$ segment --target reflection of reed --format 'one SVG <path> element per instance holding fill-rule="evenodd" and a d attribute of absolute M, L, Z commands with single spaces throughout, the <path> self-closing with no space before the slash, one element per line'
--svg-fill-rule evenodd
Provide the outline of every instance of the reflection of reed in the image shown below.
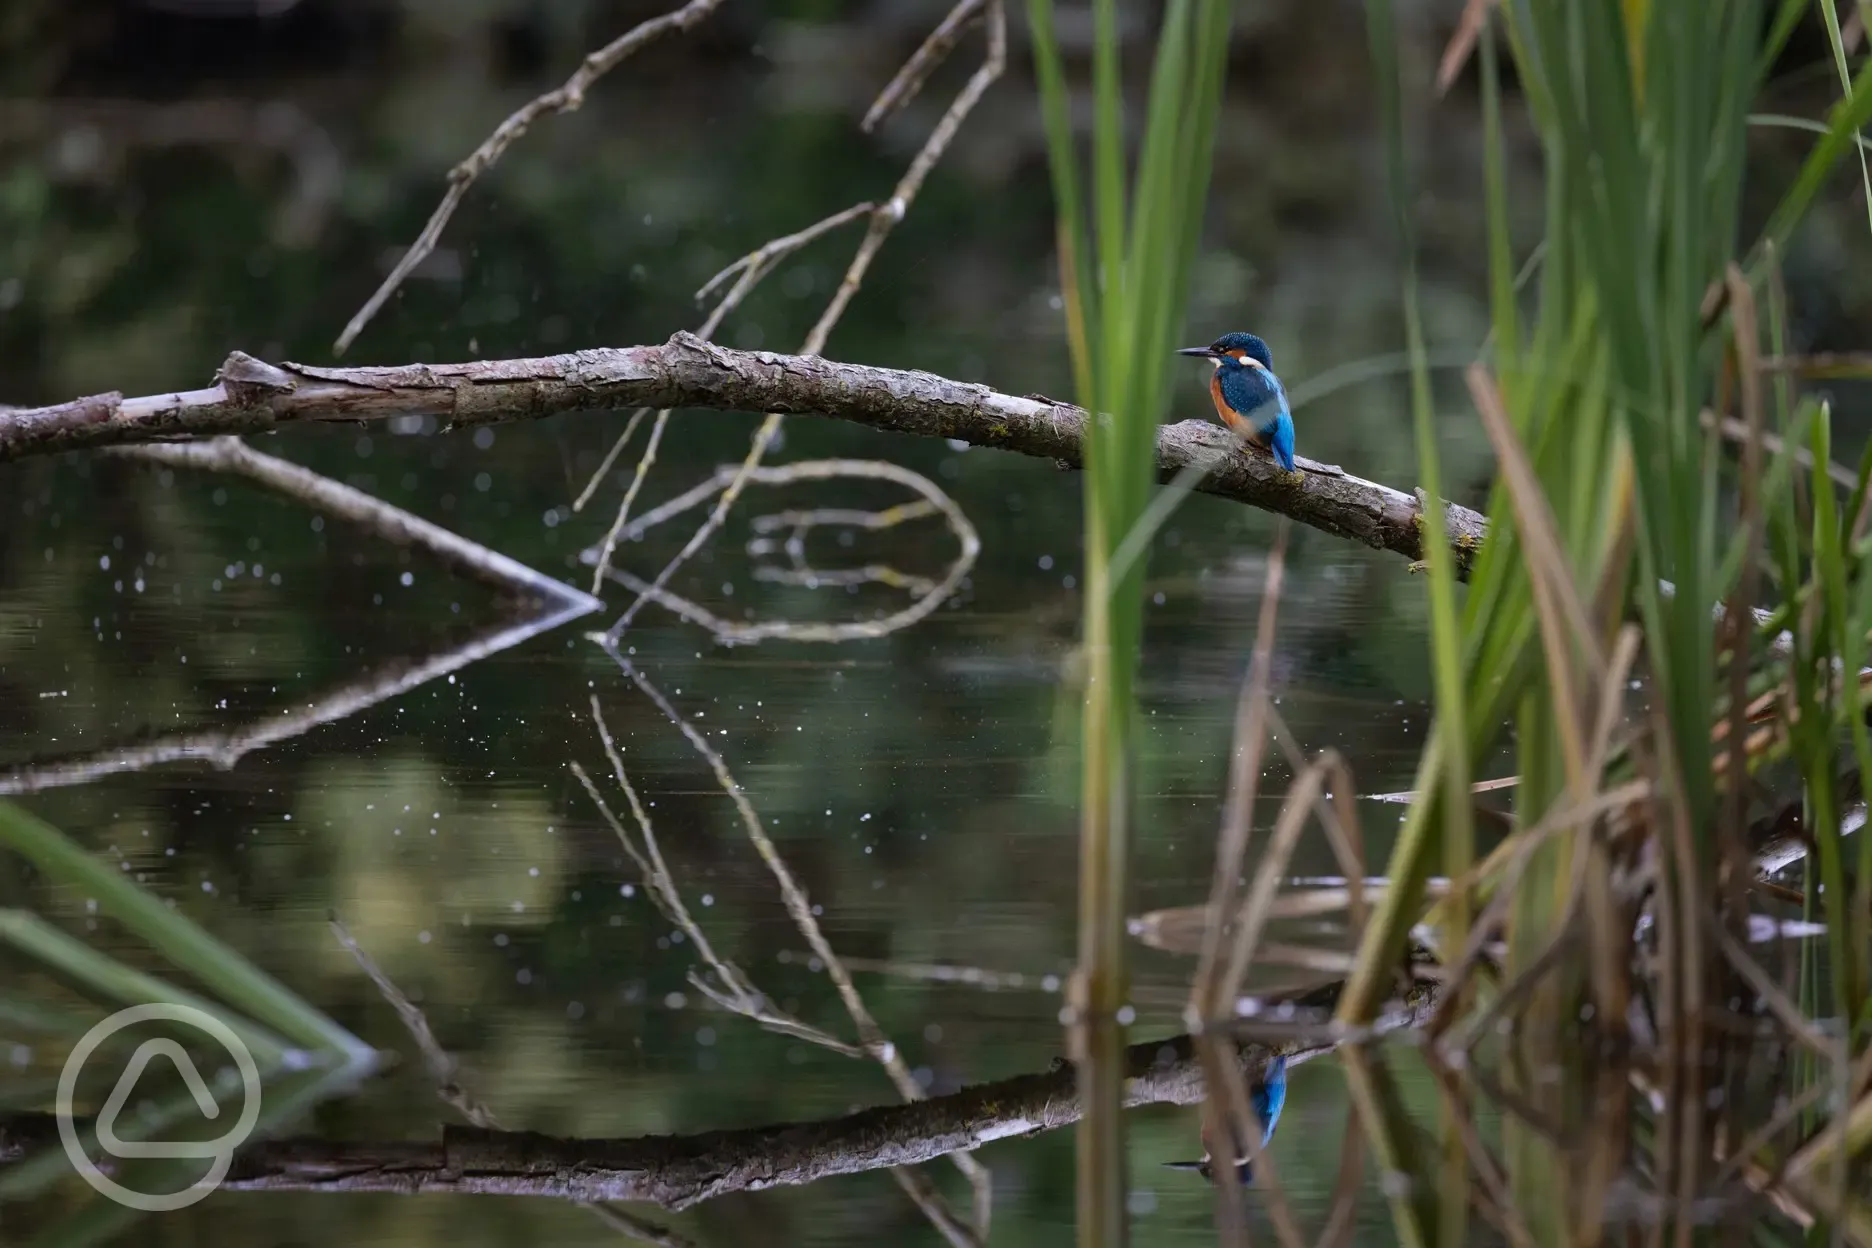
<path fill-rule="evenodd" d="M 220 770 L 231 769 L 245 754 L 297 737 L 322 724 L 336 722 L 596 610 L 598 600 L 496 552 L 355 489 L 288 462 L 253 450 L 232 437 L 204 443 L 125 448 L 115 453 L 172 465 L 230 472 L 244 476 L 392 542 L 420 547 L 455 571 L 542 605 L 520 622 L 492 625 L 445 652 L 419 661 L 399 657 L 308 701 L 267 715 L 241 728 L 168 734 L 149 741 L 0 769 L 0 796 L 78 785 L 174 762 L 201 760 Z"/>

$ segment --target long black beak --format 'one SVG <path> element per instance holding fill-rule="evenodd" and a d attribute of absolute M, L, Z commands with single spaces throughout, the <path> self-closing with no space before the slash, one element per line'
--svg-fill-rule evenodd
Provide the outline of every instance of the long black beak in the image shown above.
<path fill-rule="evenodd" d="M 1211 347 L 1193 347 L 1180 349 L 1176 353 L 1180 355 L 1210 358 L 1215 358 L 1218 353 Z"/>

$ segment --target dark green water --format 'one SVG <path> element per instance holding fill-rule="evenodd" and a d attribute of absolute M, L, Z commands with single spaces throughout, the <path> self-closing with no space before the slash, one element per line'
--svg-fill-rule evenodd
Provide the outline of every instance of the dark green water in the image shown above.
<path fill-rule="evenodd" d="M 610 786 L 588 699 L 603 703 L 690 907 L 720 951 L 802 1019 L 850 1037 L 837 995 L 814 969 L 730 803 L 687 742 L 584 636 L 630 602 L 613 588 L 605 610 L 216 769 L 180 762 L 22 798 L 374 1044 L 411 1053 L 400 1024 L 325 925 L 333 913 L 412 996 L 503 1125 L 565 1135 L 681 1133 L 825 1116 L 894 1099 L 882 1072 L 715 1011 L 685 981 L 693 965 L 568 768 L 575 760 Z M 447 168 L 505 114 L 638 14 L 609 5 L 589 23 L 520 3 L 437 8 L 308 3 L 270 23 L 184 19 L 149 8 L 89 24 L 43 6 L 44 33 L 10 45 L 0 144 L 0 399 L 18 403 L 201 386 L 230 349 L 315 363 L 431 209 Z M 1059 985 L 1074 947 L 1079 480 L 1045 463 L 794 417 L 778 457 L 879 456 L 929 475 L 980 529 L 984 549 L 961 594 L 923 623 L 878 641 L 728 647 L 655 607 L 625 637 L 642 669 L 721 751 L 846 956 L 1020 973 L 1023 985 L 992 992 L 864 969 L 857 985 L 922 1082 L 934 1090 L 1044 1068 L 1062 1048 Z M 889 186 L 963 75 L 954 65 L 880 138 L 858 135 L 856 117 L 942 9 L 922 3 L 867 16 L 800 4 L 791 17 L 739 9 L 607 80 L 577 115 L 543 121 L 467 199 L 434 262 L 364 333 L 349 362 L 494 358 L 660 340 L 701 320 L 689 294 L 733 256 Z M 244 729 L 399 662 L 430 658 L 502 616 L 488 592 L 244 483 L 89 457 L 0 465 L 0 768 L 77 757 L 166 733 Z M 1267 336 L 1291 384 L 1396 348 L 1394 275 L 1359 38 L 1325 42 L 1270 18 L 1246 31 L 1222 129 L 1212 218 L 1189 319 L 1192 342 L 1243 327 Z M 1069 392 L 1051 259 L 1051 211 L 1022 37 L 1008 78 L 991 93 L 884 252 L 827 354 L 1053 394 Z M 1152 555 L 1137 907 L 1196 902 L 1206 890 L 1235 698 L 1252 636 L 1273 520 L 1240 506 L 1198 497 L 1181 510 Z M 568 508 L 624 420 L 616 413 L 441 437 L 347 428 L 299 431 L 255 444 L 384 497 L 550 574 L 584 584 L 576 552 L 599 539 L 629 473 L 628 459 L 587 512 Z M 1404 787 L 1420 744 L 1427 679 L 1421 593 L 1399 559 L 1295 532 L 1273 686 L 1303 747 L 1344 752 L 1367 791 Z M 606 1242 L 615 1236 L 578 1209 L 543 1200 L 226 1194 L 127 1231 L 119 1242 L 397 1245 Z M 1427 167 L 1425 299 L 1434 342 L 1469 347 L 1484 333 L 1475 111 L 1460 99 L 1442 108 Z M 887 1176 L 719 1199 L 676 1223 L 703 1243 L 939 1241 Z M 887 591 L 781 588 L 753 576 L 749 518 L 782 505 L 876 505 L 899 497 L 833 487 L 752 497 L 671 587 L 729 618 L 858 619 L 903 603 Z M 1299 413 L 1301 453 L 1407 489 L 1414 475 L 1404 397 L 1391 380 L 1344 389 Z M 1194 1110 L 1153 1109 L 1131 1116 L 1138 1242 L 1213 1242 L 1208 1190 L 1154 1163 L 1193 1154 Z M 996 1179 L 995 1243 L 1068 1243 L 1072 1214 L 1071 1132 L 981 1150 Z M 1274 1155 L 1305 1224 L 1324 1220 L 1346 1118 L 1340 1075 L 1323 1061 L 1299 1070 Z M 857 236 L 836 235 L 779 272 L 722 331 L 730 345 L 794 350 L 836 283 Z M 430 1139 L 447 1113 L 413 1063 L 295 1128 L 343 1139 Z M 644 504 L 671 496 L 744 452 L 753 417 L 686 411 L 676 415 Z M 0 904 L 34 909 L 111 954 L 143 956 L 73 896 L 0 857 Z M 1137 1037 L 1174 1033 L 1190 964 L 1140 952 Z M 1491 471 L 1481 434 L 1453 388 L 1446 404 L 1446 475 L 1473 503 Z M 953 548 L 928 522 L 866 539 L 857 554 L 933 575 Z M 623 548 L 624 566 L 650 577 L 689 535 L 686 519 Z M 0 1034 L 0 1056 L 21 1079 L 55 1070 L 62 1056 Z M 42 1226 L 89 1194 L 75 1185 L 12 1222 Z M 0 969 L 48 1002 L 68 1000 L 1 948 Z M 1389 1241 L 1384 1203 L 1366 1188 L 1360 1237 Z M 1365 824 L 1371 853 L 1387 851 L 1394 808 L 1374 807 Z M 1335 871 L 1323 842 L 1308 838 L 1295 870 Z M 1205 410 L 1199 372 L 1179 396 L 1178 419 Z M 1289 777 L 1276 763 L 1261 790 L 1270 817 Z"/>

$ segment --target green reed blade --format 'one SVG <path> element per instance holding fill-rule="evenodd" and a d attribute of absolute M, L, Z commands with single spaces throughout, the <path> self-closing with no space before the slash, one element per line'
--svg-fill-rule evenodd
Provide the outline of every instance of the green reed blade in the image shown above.
<path fill-rule="evenodd" d="M 290 1044 L 272 1031 L 255 1024 L 211 1000 L 175 986 L 97 950 L 33 914 L 19 910 L 0 910 L 0 940 L 22 951 L 50 970 L 101 998 L 125 1007 L 154 1003 L 178 1004 L 208 1014 L 235 1031 L 261 1065 L 281 1062 Z"/>
<path fill-rule="evenodd" d="M 11 803 L 0 803 L 0 843 L 14 849 L 52 880 L 97 902 L 99 910 L 142 938 L 152 949 L 255 1019 L 308 1048 L 329 1048 L 351 1056 L 369 1052 L 369 1047 L 235 951 L 137 885 L 125 875 L 79 847 L 56 829 Z"/>

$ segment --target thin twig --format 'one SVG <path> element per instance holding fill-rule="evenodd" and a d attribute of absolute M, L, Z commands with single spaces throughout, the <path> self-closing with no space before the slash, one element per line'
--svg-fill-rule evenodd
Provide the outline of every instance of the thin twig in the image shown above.
<path fill-rule="evenodd" d="M 609 1228 L 629 1237 L 662 1248 L 694 1248 L 694 1241 L 659 1224 L 612 1205 L 600 1203 L 587 1203 L 583 1205 Z"/>
<path fill-rule="evenodd" d="M 455 570 L 510 593 L 530 594 L 555 604 L 597 605 L 592 597 L 515 560 L 345 484 L 285 460 L 252 449 L 235 437 L 221 437 L 200 443 L 129 446 L 116 449 L 114 454 L 168 465 L 223 472 L 251 479 L 310 507 L 363 528 L 388 541 L 422 547 Z"/>
<path fill-rule="evenodd" d="M 571 508 L 575 514 L 581 513 L 615 463 L 623 448 L 650 410 L 646 408 L 639 408 L 628 421 L 624 430 L 613 444 L 573 503 Z"/>
<path fill-rule="evenodd" d="M 560 88 L 541 94 L 507 117 L 472 153 L 449 172 L 449 188 L 420 234 L 377 290 L 347 324 L 334 345 L 334 354 L 342 355 L 412 271 L 432 253 L 445 227 L 471 187 L 540 116 L 579 109 L 589 88 L 629 56 L 666 34 L 688 30 L 717 9 L 722 0 L 692 0 L 678 9 L 642 23 L 601 48 L 587 55 L 573 74 Z"/>
<path fill-rule="evenodd" d="M 610 568 L 610 562 L 628 519 L 630 509 L 656 460 L 661 441 L 669 422 L 672 409 L 659 410 L 643 455 L 639 458 L 631 481 L 595 558 L 591 593 L 597 595 Z"/>
<path fill-rule="evenodd" d="M 695 292 L 694 297 L 699 304 L 729 278 L 739 274 L 739 279 L 716 305 L 711 318 L 717 328 L 721 318 L 736 308 L 759 281 L 771 272 L 779 262 L 823 235 L 874 212 L 877 206 L 873 201 L 862 201 L 826 217 L 806 228 L 772 240 L 739 258 L 718 272 Z M 712 338 L 712 332 L 704 331 L 699 336 Z"/>
<path fill-rule="evenodd" d="M 848 970 L 881 974 L 922 982 L 963 985 L 993 992 L 1027 990 L 1056 993 L 1063 975 L 1012 971 L 1000 971 L 982 967 L 941 963 L 919 963 L 844 955 L 843 960 Z M 780 960 L 794 959 L 805 963 L 815 955 L 806 952 L 782 951 Z"/>
<path fill-rule="evenodd" d="M 927 81 L 930 75 L 947 59 L 969 27 L 983 12 L 984 0 L 960 0 L 880 93 L 868 110 L 860 125 L 862 131 L 870 133 L 896 112 L 907 106 Z"/>
<path fill-rule="evenodd" d="M 947 1206 L 940 1192 L 924 1171 L 910 1166 L 895 1166 L 888 1171 L 900 1188 L 953 1248 L 982 1248 L 982 1243 L 969 1227 L 958 1222 Z"/>
<path fill-rule="evenodd" d="M 927 1095 L 908 1068 L 898 1048 L 886 1036 L 856 990 L 849 973 L 824 936 L 805 893 L 764 829 L 764 823 L 718 751 L 682 716 L 655 685 L 612 645 L 604 644 L 604 651 L 687 739 L 712 770 L 720 786 L 736 808 L 749 839 L 775 879 L 790 918 L 831 979 L 858 1032 L 865 1054 L 884 1068 L 902 1099 L 919 1101 Z M 955 1153 L 950 1159 L 969 1179 L 975 1192 L 975 1239 L 986 1242 L 991 1188 L 988 1173 L 979 1161 L 965 1153 Z M 945 1222 L 937 1225 L 948 1234 Z"/>
<path fill-rule="evenodd" d="M 459 1063 L 441 1047 L 421 1010 L 389 977 L 336 917 L 331 917 L 330 927 L 339 944 L 351 955 L 385 1000 L 394 1010 L 421 1054 L 435 1085 L 438 1097 L 475 1126 L 486 1128 L 499 1125 L 492 1113 L 483 1103 L 469 1095 L 459 1083 Z"/>
<path fill-rule="evenodd" d="M 774 1007 L 738 966 L 717 954 L 708 937 L 690 915 L 664 859 L 647 813 L 623 766 L 621 758 L 594 693 L 591 702 L 592 715 L 616 780 L 625 794 L 643 842 L 641 850 L 611 810 L 585 771 L 575 760 L 570 768 L 641 873 L 653 905 L 682 931 L 701 961 L 719 977 L 726 993 L 693 974 L 690 982 L 717 1004 L 777 1033 L 790 1035 L 835 1052 L 858 1058 L 863 1051 Z"/>

